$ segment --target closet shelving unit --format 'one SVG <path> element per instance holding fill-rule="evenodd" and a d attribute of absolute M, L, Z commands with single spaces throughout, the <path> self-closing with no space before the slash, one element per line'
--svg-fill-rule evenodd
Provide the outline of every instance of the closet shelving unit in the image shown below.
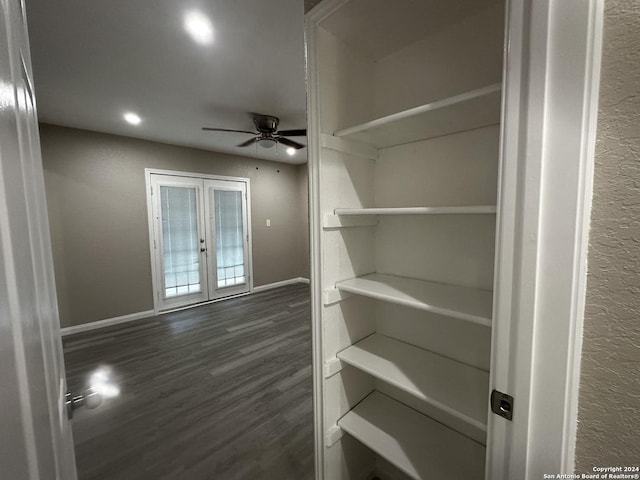
<path fill-rule="evenodd" d="M 486 402 L 481 400 L 488 381 L 488 374 L 480 370 L 386 336 L 375 333 L 338 353 L 338 358 L 342 361 L 390 384 L 458 418 L 480 432 L 486 433 L 486 424 L 484 420 L 486 413 Z M 455 378 L 457 382 L 451 382 L 451 378 Z"/>
<path fill-rule="evenodd" d="M 488 125 L 495 124 L 500 114 L 500 104 L 501 86 L 500 83 L 487 86 L 435 101 L 335 132 L 334 137 L 360 142 L 371 146 L 380 149 L 446 135 Z"/>
<path fill-rule="evenodd" d="M 310 56 L 309 71 L 311 98 L 309 131 L 319 147 L 310 170 L 319 187 L 317 204 L 322 255 L 321 270 L 314 275 L 320 314 L 313 319 L 322 325 L 322 385 L 324 442 L 322 455 L 325 480 L 362 480 L 374 474 L 384 479 L 483 479 L 489 392 L 489 369 L 496 202 L 502 66 L 503 4 L 495 1 L 427 2 L 368 2 L 364 0 L 324 0 L 307 26 Z M 388 29 L 373 39 L 370 34 Z"/>
<path fill-rule="evenodd" d="M 410 215 L 433 214 L 492 214 L 496 213 L 496 206 L 445 206 L 443 207 L 387 207 L 365 208 L 343 208 L 335 209 L 335 215 Z"/>
<path fill-rule="evenodd" d="M 377 218 L 357 218 L 363 216 L 376 217 L 379 215 L 431 215 L 474 214 L 496 214 L 496 207 L 491 205 L 478 206 L 473 205 L 469 206 L 452 206 L 430 207 L 387 207 L 365 208 L 339 208 L 335 209 L 334 213 L 325 216 L 323 228 L 333 228 L 376 225 L 378 221 Z"/>
<path fill-rule="evenodd" d="M 365 296 L 422 310 L 430 311 L 438 314 L 471 322 L 490 327 L 491 323 L 492 296 L 490 291 L 426 281 L 383 274 L 375 273 L 342 281 L 336 283 L 335 289 L 341 291 Z M 331 290 L 326 290 L 327 297 L 331 294 Z"/>
<path fill-rule="evenodd" d="M 386 459 L 400 470 L 412 478 L 425 478 L 426 473 L 433 478 L 477 478 L 477 472 L 484 464 L 484 449 L 481 445 L 471 441 L 462 441 L 454 431 L 379 392 L 373 392 L 339 421 L 339 426 L 348 433 L 376 452 L 383 452 Z M 464 458 L 464 462 L 460 462 L 460 457 Z"/>

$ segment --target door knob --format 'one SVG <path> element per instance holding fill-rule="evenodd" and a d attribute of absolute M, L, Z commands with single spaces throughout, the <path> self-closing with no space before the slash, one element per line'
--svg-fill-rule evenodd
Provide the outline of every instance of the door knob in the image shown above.
<path fill-rule="evenodd" d="M 203 247 L 201 248 L 200 249 L 201 252 L 205 252 L 206 250 L 207 249 Z"/>
<path fill-rule="evenodd" d="M 85 407 L 88 409 L 94 409 L 101 405 L 102 401 L 102 395 L 91 388 L 89 388 L 83 392 L 83 394 L 75 397 L 71 392 L 67 392 L 65 402 L 68 419 L 73 419 L 73 412 L 80 407 Z"/>

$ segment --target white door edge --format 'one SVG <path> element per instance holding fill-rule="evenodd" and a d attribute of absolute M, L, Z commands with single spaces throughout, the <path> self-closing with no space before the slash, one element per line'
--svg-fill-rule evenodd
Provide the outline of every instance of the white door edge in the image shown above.
<path fill-rule="evenodd" d="M 3 99 L 0 114 L 0 332 L 0 375 L 2 410 L 0 417 L 3 439 L 0 443 L 0 475 L 4 478 L 27 478 L 35 480 L 50 478 L 73 480 L 77 478 L 71 426 L 66 413 L 66 379 L 57 302 L 50 231 L 48 220 L 35 98 L 33 94 L 32 72 L 24 2 L 3 2 L 0 6 L 0 87 Z"/>
<path fill-rule="evenodd" d="M 573 473 L 586 275 L 586 258 L 591 200 L 601 47 L 603 0 L 510 0 L 508 4 L 508 20 L 501 156 L 500 201 L 497 235 L 491 387 L 515 396 L 513 423 L 489 412 L 489 426 L 486 479 L 541 479 L 544 473 Z"/>

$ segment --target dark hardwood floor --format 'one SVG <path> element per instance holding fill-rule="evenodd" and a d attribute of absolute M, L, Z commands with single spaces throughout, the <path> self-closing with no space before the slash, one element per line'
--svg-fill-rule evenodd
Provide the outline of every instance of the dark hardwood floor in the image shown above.
<path fill-rule="evenodd" d="M 298 284 L 182 311 L 63 338 L 69 388 L 76 393 L 86 388 L 90 374 L 101 367 L 110 369 L 121 390 L 119 397 L 108 399 L 97 410 L 76 410 L 73 426 L 79 480 L 158 480 L 162 479 L 215 480 L 301 480 L 313 478 L 313 438 L 309 285 Z"/>

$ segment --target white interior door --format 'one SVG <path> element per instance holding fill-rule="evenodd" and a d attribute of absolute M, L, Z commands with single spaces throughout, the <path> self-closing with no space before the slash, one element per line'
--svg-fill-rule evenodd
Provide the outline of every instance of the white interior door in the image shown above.
<path fill-rule="evenodd" d="M 209 277 L 209 299 L 214 299 L 249 292 L 250 286 L 249 242 L 247 204 L 247 183 L 240 181 L 214 180 L 205 180 L 206 204 L 206 215 L 209 243 L 208 265 Z"/>
<path fill-rule="evenodd" d="M 71 428 L 65 412 L 66 383 L 57 306 L 52 256 L 36 115 L 26 23 L 22 1 L 0 2 L 0 311 L 0 424 L 3 430 L 0 445 L 0 477 L 10 479 L 47 479 L 52 478 L 76 480 L 76 473 Z"/>
<path fill-rule="evenodd" d="M 204 225 L 203 192 L 203 179 L 166 175 L 152 175 L 151 182 L 152 189 L 155 259 L 157 263 L 158 281 L 156 287 L 156 293 L 160 310 L 171 309 L 208 300 L 207 275 L 206 231 Z"/>

